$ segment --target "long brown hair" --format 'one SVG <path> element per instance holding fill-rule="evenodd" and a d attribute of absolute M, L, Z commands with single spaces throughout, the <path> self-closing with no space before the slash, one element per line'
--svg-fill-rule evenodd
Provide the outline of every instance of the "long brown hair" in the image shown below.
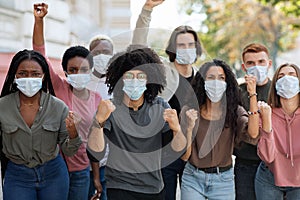
<path fill-rule="evenodd" d="M 295 64 L 289 63 L 283 63 L 285 64 L 281 64 L 276 70 L 273 76 L 269 93 L 268 100 L 268 104 L 273 108 L 278 108 L 282 107 L 281 103 L 280 102 L 280 97 L 277 93 L 276 88 L 276 83 L 278 79 L 279 73 L 280 72 L 282 68 L 286 67 L 290 67 L 294 68 L 297 74 L 298 80 L 300 80 L 300 71 L 299 67 Z"/>

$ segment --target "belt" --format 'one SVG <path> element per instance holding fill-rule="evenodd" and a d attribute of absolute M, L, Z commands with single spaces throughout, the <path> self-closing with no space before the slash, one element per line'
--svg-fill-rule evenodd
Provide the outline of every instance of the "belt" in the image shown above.
<path fill-rule="evenodd" d="M 216 167 L 202 168 L 198 168 L 191 164 L 191 165 L 197 169 L 198 170 L 200 170 L 206 173 L 218 173 L 227 171 L 232 168 L 232 165 L 230 165 L 223 167 Z"/>

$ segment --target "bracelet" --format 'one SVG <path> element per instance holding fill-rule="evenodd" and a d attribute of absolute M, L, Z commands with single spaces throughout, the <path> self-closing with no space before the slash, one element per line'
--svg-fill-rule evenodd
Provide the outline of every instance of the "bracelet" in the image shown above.
<path fill-rule="evenodd" d="M 247 97 L 250 98 L 254 96 L 257 96 L 257 93 L 252 93 L 254 94 L 251 94 Z"/>
<path fill-rule="evenodd" d="M 255 112 L 248 111 L 248 114 L 251 115 L 259 114 L 260 112 L 260 110 L 256 110 L 258 111 L 253 111 Z"/>
<path fill-rule="evenodd" d="M 95 126 L 99 128 L 103 128 L 105 123 L 105 121 L 101 123 L 94 117 L 93 124 Z"/>

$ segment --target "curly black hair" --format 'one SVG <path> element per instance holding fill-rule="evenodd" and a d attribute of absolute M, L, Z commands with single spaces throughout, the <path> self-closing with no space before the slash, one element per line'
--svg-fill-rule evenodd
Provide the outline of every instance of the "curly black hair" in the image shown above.
<path fill-rule="evenodd" d="M 122 102 L 124 93 L 122 89 L 123 87 L 123 83 L 122 78 L 124 73 L 130 70 L 140 70 L 146 73 L 147 77 L 147 82 L 146 86 L 147 88 L 144 93 L 145 100 L 150 103 L 152 103 L 154 99 L 164 88 L 166 84 L 166 79 L 164 67 L 159 57 L 152 49 L 142 45 L 131 45 L 124 51 L 116 54 L 109 60 L 107 72 L 106 77 L 106 83 L 109 88 L 108 94 L 113 94 L 114 98 L 118 103 Z"/>
<path fill-rule="evenodd" d="M 238 106 L 240 103 L 240 98 L 238 84 L 235 76 L 228 64 L 227 65 L 224 61 L 217 59 L 213 59 L 213 61 L 204 63 L 196 74 L 191 83 L 198 100 L 199 106 L 199 107 L 203 106 L 206 102 L 207 96 L 205 90 L 205 79 L 207 72 L 211 67 L 216 66 L 220 67 L 224 70 L 225 76 L 225 80 L 227 84 L 226 92 L 226 96 L 224 95 L 221 100 L 223 102 L 227 102 L 222 104 L 223 106 L 223 110 L 225 111 L 226 115 L 225 122 L 225 126 L 227 126 L 233 129 L 234 133 L 236 132 L 236 126 L 237 112 Z"/>
<path fill-rule="evenodd" d="M 170 62 L 174 62 L 176 58 L 177 42 L 177 38 L 179 34 L 191 33 L 194 37 L 196 49 L 196 53 L 198 57 L 201 56 L 202 52 L 202 49 L 200 41 L 196 32 L 192 27 L 188 26 L 180 26 L 176 28 L 175 29 L 172 33 L 168 42 L 168 43 L 165 53 L 169 56 L 169 60 Z M 195 60 L 196 63 L 197 59 L 197 57 Z"/>
<path fill-rule="evenodd" d="M 21 62 L 28 60 L 32 60 L 37 62 L 41 67 L 43 72 L 44 72 L 44 76 L 42 84 L 42 91 L 47 92 L 55 96 L 54 90 L 52 84 L 50 77 L 49 67 L 47 62 L 43 55 L 38 52 L 37 51 L 24 49 L 16 53 L 12 60 L 2 89 L 1 96 L 2 97 L 15 92 L 19 90 L 18 89 L 16 83 L 14 82 L 16 73 L 19 66 Z"/>
<path fill-rule="evenodd" d="M 82 46 L 74 46 L 69 48 L 64 52 L 62 60 L 63 71 L 67 71 L 67 65 L 69 60 L 75 57 L 81 57 L 86 59 L 87 61 L 88 59 L 90 69 L 92 69 L 93 65 L 93 57 L 90 53 L 88 49 Z"/>

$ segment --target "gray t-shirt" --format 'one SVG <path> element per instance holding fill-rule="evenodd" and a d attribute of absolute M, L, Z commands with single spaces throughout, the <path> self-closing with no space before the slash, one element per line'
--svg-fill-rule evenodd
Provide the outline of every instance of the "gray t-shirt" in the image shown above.
<path fill-rule="evenodd" d="M 141 107 L 136 111 L 134 111 L 123 104 L 119 105 L 116 105 L 116 109 L 105 123 L 104 128 L 105 139 L 109 146 L 110 150 L 105 173 L 107 184 L 107 188 L 114 188 L 149 194 L 159 193 L 164 188 L 161 172 L 161 155 L 164 150 L 170 149 L 170 139 L 172 139 L 173 133 L 163 118 L 163 113 L 166 108 L 170 108 L 169 104 L 161 98 L 157 97 L 152 104 L 145 101 Z"/>

